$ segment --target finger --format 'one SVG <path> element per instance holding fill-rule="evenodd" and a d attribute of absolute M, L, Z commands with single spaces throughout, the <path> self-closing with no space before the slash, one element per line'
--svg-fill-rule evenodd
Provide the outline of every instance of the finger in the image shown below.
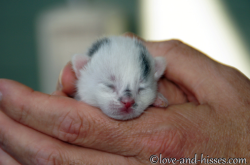
<path fill-rule="evenodd" d="M 189 91 L 189 95 L 197 98 L 198 102 L 202 104 L 211 101 L 217 101 L 211 96 L 217 95 L 220 90 L 222 84 L 218 84 L 221 77 L 220 72 L 222 68 L 222 65 L 214 61 L 202 53 L 183 43 L 179 41 L 173 40 L 168 41 L 160 42 L 146 42 L 145 44 L 152 55 L 157 56 L 162 56 L 166 58 L 167 63 L 167 67 L 164 76 L 168 79 L 175 83 L 179 86 L 181 86 Z"/>
<path fill-rule="evenodd" d="M 33 91 L 33 90 L 17 82 L 9 80 L 0 80 L 0 90 L 2 93 L 2 100 L 0 104 L 2 111 L 15 120 L 23 124 L 33 128 L 41 132 L 51 136 L 70 143 L 86 147 L 123 155 L 126 156 L 136 155 L 140 154 L 142 150 L 146 150 L 145 154 L 149 154 L 152 152 L 151 148 L 155 146 L 151 143 L 147 143 L 150 141 L 152 135 L 158 135 L 162 131 L 161 129 L 171 121 L 164 118 L 168 118 L 168 112 L 161 109 L 148 110 L 145 114 L 135 120 L 125 121 L 117 121 L 109 118 L 98 109 L 87 105 L 83 103 L 67 97 L 53 96 Z M 159 142 L 166 146 L 161 148 L 164 153 L 169 153 L 174 146 L 172 140 L 176 130 L 171 127 L 167 127 L 167 130 L 164 130 L 164 136 L 166 137 Z M 143 134 L 142 138 L 136 138 L 141 134 Z M 179 138 L 176 138 L 175 142 L 178 142 Z M 161 118 L 158 121 L 157 117 Z M 158 127 L 159 129 L 154 129 Z"/>
<path fill-rule="evenodd" d="M 155 100 L 153 104 L 154 106 L 159 107 L 165 108 L 169 105 L 168 101 L 161 93 L 157 93 L 156 99 Z"/>
<path fill-rule="evenodd" d="M 50 95 L 58 96 L 62 96 L 67 97 L 67 96 L 64 92 L 60 91 L 55 91 Z"/>
<path fill-rule="evenodd" d="M 170 105 L 179 104 L 185 103 L 189 101 L 185 93 L 178 87 L 174 83 L 163 77 L 163 78 L 160 79 L 158 83 L 158 89 L 161 94 L 168 100 L 168 104 Z"/>
<path fill-rule="evenodd" d="M 60 74 L 57 86 L 57 91 L 61 91 L 67 95 L 72 97 L 75 92 L 75 87 L 76 77 L 74 71 L 73 71 L 71 62 L 68 62 L 67 64 L 62 70 Z"/>
<path fill-rule="evenodd" d="M 71 145 L 60 141 L 29 128 L 15 122 L 9 118 L 0 111 L 0 146 L 5 149 L 8 153 L 22 164 L 32 165 L 53 164 L 105 164 L 128 164 L 130 160 L 132 162 L 135 162 L 133 158 L 129 159 L 120 156 L 93 150 Z"/>
<path fill-rule="evenodd" d="M 4 151 L 1 149 L 1 146 L 0 149 L 0 165 L 22 165 L 19 163 L 13 158 Z"/>
<path fill-rule="evenodd" d="M 110 147 L 110 143 L 103 143 L 103 141 L 115 141 L 110 136 L 116 137 L 115 133 L 121 134 L 125 134 L 115 123 L 115 121 L 110 119 L 99 110 L 98 109 L 87 105 L 83 103 L 67 97 L 53 96 L 33 91 L 33 90 L 17 82 L 10 80 L 2 80 L 0 82 L 0 90 L 2 94 L 2 99 L 0 105 L 2 111 L 15 120 L 23 124 L 31 127 L 44 133 L 62 140 L 75 144 L 91 148 L 97 148 L 95 149 L 105 150 Z M 112 150 L 116 150 L 115 146 Z"/>

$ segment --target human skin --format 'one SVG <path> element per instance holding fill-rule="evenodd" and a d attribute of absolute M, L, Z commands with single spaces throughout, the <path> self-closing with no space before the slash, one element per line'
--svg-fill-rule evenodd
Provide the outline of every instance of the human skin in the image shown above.
<path fill-rule="evenodd" d="M 197 50 L 179 41 L 172 40 L 159 42 L 143 42 L 153 56 L 163 56 L 167 62 L 167 68 L 163 77 L 159 82 L 159 90 L 168 100 L 170 105 L 166 108 L 149 107 L 141 117 L 127 121 L 118 121 L 107 117 L 100 110 L 70 98 L 74 92 L 74 83 L 76 79 L 69 63 L 64 68 L 60 77 L 58 89 L 51 95 L 44 94 L 33 90 L 15 81 L 0 79 L 0 90 L 2 97 L 0 104 L 0 146 L 3 150 L 2 153 L 6 154 L 5 159 L 11 161 L 13 165 L 20 163 L 25 164 L 114 164 L 151 164 L 149 160 L 151 155 L 162 155 L 162 158 L 167 157 L 175 158 L 188 157 L 193 158 L 196 153 L 199 158 L 202 153 L 207 158 L 245 158 L 250 162 L 250 80 L 237 70 L 216 62 Z M 3 160 L 0 155 L 0 165 Z"/>

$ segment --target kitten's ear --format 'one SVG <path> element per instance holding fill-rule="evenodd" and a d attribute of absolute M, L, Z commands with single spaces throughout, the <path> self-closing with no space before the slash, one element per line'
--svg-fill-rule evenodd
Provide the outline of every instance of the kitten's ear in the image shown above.
<path fill-rule="evenodd" d="M 166 59 L 162 57 L 157 57 L 153 58 L 155 59 L 155 71 L 154 76 L 157 81 L 163 74 L 166 68 Z"/>
<path fill-rule="evenodd" d="M 78 79 L 80 76 L 80 71 L 88 62 L 90 58 L 88 56 L 80 54 L 75 54 L 72 58 L 71 63 L 72 61 L 72 66 L 76 76 Z"/>

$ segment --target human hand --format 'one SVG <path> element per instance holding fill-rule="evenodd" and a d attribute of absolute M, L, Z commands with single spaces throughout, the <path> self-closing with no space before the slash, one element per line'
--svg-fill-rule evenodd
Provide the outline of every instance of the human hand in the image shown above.
<path fill-rule="evenodd" d="M 38 160 L 44 160 L 54 162 L 64 162 L 68 163 L 76 160 L 85 164 L 102 164 L 150 164 L 149 159 L 150 155 L 157 155 L 161 153 L 163 157 L 179 158 L 184 157 L 194 157 L 194 153 L 207 155 L 211 158 L 216 157 L 226 158 L 231 157 L 244 157 L 249 158 L 249 135 L 250 129 L 249 110 L 250 98 L 249 94 L 250 84 L 249 80 L 238 71 L 215 62 L 196 50 L 178 41 L 167 41 L 163 42 L 144 42 L 151 53 L 156 56 L 164 56 L 168 64 L 164 77 L 159 83 L 160 92 L 169 100 L 170 106 L 165 109 L 150 107 L 143 115 L 136 119 L 128 121 L 118 121 L 108 118 L 97 109 L 64 96 L 73 94 L 75 77 L 67 68 L 71 68 L 68 63 L 61 76 L 62 88 L 54 93 L 55 97 L 36 92 L 16 82 L 5 80 L 0 80 L 0 90 L 3 94 L 3 98 L 0 104 L 1 110 L 17 122 L 10 119 L 4 114 L 0 113 L 0 144 L 3 149 L 20 162 L 26 164 L 31 164 Z M 21 123 L 36 130 L 31 129 L 17 123 Z M 67 142 L 63 143 L 57 139 Z M 8 131 L 8 127 L 13 131 Z M 70 144 L 78 145 L 78 147 Z"/>

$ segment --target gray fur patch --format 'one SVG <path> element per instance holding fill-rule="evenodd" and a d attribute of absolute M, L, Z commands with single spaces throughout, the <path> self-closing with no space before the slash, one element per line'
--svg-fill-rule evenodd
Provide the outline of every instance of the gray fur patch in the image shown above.
<path fill-rule="evenodd" d="M 138 45 L 140 48 L 140 57 L 139 55 L 140 64 L 142 71 L 142 79 L 147 79 L 148 76 L 151 70 L 150 61 L 151 60 L 147 57 L 146 53 L 147 55 L 147 50 L 144 45 L 143 45 L 140 43 L 138 43 Z"/>
<path fill-rule="evenodd" d="M 89 57 L 92 57 L 100 48 L 101 47 L 104 45 L 109 43 L 111 41 L 107 38 L 102 38 L 104 39 L 99 40 L 93 44 L 91 48 L 89 49 L 88 53 L 87 53 Z"/>

